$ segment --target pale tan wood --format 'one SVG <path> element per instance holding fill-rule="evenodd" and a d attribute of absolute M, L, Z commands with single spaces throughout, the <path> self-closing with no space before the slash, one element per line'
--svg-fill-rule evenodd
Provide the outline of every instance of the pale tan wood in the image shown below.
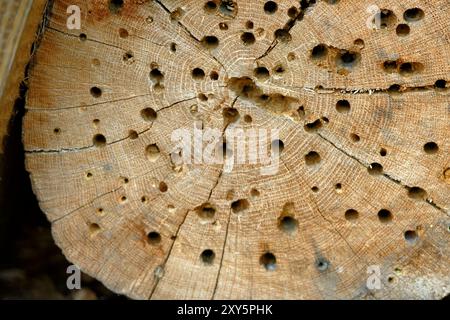
<path fill-rule="evenodd" d="M 390 9 L 394 15 L 380 31 L 368 28 L 367 1 L 320 1 L 301 10 L 298 1 L 277 1 L 277 11 L 265 13 L 265 1 L 237 1 L 225 11 L 218 0 L 205 9 L 206 1 L 124 1 L 123 7 L 113 9 L 108 1 L 56 0 L 31 73 L 24 129 L 27 165 L 39 203 L 52 223 L 54 238 L 68 259 L 115 291 L 136 299 L 362 299 L 417 298 L 440 299 L 449 293 L 450 125 L 449 90 L 435 85 L 437 80 L 450 80 L 448 35 L 450 8 L 448 1 L 377 1 L 381 9 Z M 205 128 L 227 129 L 223 110 L 232 106 L 240 113 L 238 124 L 244 128 L 279 129 L 284 148 L 278 173 L 269 177 L 260 175 L 261 164 L 236 165 L 230 174 L 220 165 L 190 164 L 180 168 L 173 165 L 171 134 L 176 128 L 192 128 L 199 119 Z M 82 9 L 82 31 L 66 29 L 66 8 L 74 3 Z M 397 36 L 396 25 L 405 23 L 403 13 L 410 8 L 420 8 L 425 14 L 417 21 L 409 21 L 410 34 Z M 368 267 L 379 266 L 381 273 L 381 289 L 367 289 Z M 346 49 L 358 56 L 354 66 L 343 68 L 338 55 Z M 280 219 L 288 215 L 296 220 L 293 234 L 280 228 Z M 268 251 L 276 257 L 275 269 L 265 268 L 260 259 Z M 201 39 L 214 34 L 220 42 L 216 48 L 206 49 Z M 413 64 L 411 73 L 405 64 L 395 70 L 384 68 L 386 60 Z M 208 203 L 216 209 L 213 220 L 198 212 Z M 324 57 L 312 56 L 313 48 L 321 44 L 329 49 Z M 312 166 L 305 156 L 315 150 L 320 156 L 320 163 Z M 191 71 L 199 66 L 207 73 L 203 80 L 193 79 Z M 201 255 L 207 249 L 214 251 L 213 263 L 202 262 Z M 377 215 L 383 208 L 392 213 L 392 221 L 381 221 Z M 141 111 L 151 106 L 158 116 L 151 122 Z M 247 200 L 248 207 L 236 213 L 233 207 L 237 200 Z M 104 146 L 95 145 L 92 139 L 99 133 L 107 138 Z M 253 73 L 257 67 L 266 67 L 270 74 L 267 78 Z M 434 141 L 440 149 L 425 153 L 424 144 Z M 160 154 L 149 159 L 147 152 L 156 143 Z M 162 82 L 158 75 L 148 76 L 155 67 L 163 73 Z M 270 103 L 261 102 L 260 94 L 268 94 Z M 402 86 L 398 92 L 389 89 L 394 83 Z M 275 38 L 276 30 L 286 28 L 281 37 Z M 290 27 L 288 12 L 297 19 Z M 217 72 L 218 80 L 209 79 L 211 71 Z M 244 93 L 243 83 L 254 89 Z M 92 88 L 102 88 L 101 97 Z"/>

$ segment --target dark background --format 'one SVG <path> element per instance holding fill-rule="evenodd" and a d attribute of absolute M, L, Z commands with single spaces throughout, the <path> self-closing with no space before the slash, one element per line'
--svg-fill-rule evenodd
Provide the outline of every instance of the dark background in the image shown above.
<path fill-rule="evenodd" d="M 24 151 L 21 139 L 22 120 L 25 112 L 25 98 L 27 89 L 26 84 L 22 83 L 20 88 L 19 97 L 16 101 L 12 118 L 9 125 L 9 135 L 2 140 L 4 153 L 0 155 L 0 299 L 112 299 L 123 298 L 107 290 L 102 284 L 90 277 L 83 274 L 81 280 L 82 290 L 69 290 L 66 285 L 68 275 L 66 271 L 70 265 L 52 239 L 49 222 L 39 208 L 37 200 L 32 191 L 29 176 L 25 169 L 24 160 Z"/>

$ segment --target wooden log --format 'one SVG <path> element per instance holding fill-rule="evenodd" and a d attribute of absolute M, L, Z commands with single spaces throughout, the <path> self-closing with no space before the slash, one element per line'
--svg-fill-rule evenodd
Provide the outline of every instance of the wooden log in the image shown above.
<path fill-rule="evenodd" d="M 450 67 L 449 23 L 450 5 L 449 1 L 377 1 L 377 8 L 364 1 L 231 1 L 163 0 L 147 1 L 115 0 L 56 0 L 31 73 L 23 135 L 26 151 L 26 162 L 39 203 L 52 225 L 54 238 L 68 259 L 114 291 L 138 299 L 373 299 L 417 298 L 440 299 L 449 293 L 450 117 L 448 84 Z M 81 10 L 81 30 L 67 29 L 68 6 L 77 5 Z M 206 145 L 216 151 L 227 150 L 225 161 L 211 161 L 189 151 L 207 154 Z M 194 143 L 194 135 L 220 132 L 217 140 L 206 137 Z M 178 143 L 174 136 L 189 139 L 192 149 Z M 264 157 L 272 156 L 273 170 L 268 172 Z M 249 153 L 256 144 L 263 152 Z M 240 128 L 244 136 L 231 139 Z"/>

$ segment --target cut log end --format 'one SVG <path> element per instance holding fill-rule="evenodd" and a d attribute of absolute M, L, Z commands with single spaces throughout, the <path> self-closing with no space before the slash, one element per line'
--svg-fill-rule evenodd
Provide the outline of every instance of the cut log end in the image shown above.
<path fill-rule="evenodd" d="M 116 292 L 138 299 L 300 299 L 442 298 L 449 293 L 450 191 L 450 97 L 448 92 L 450 49 L 444 30 L 449 30 L 450 2 L 441 0 L 429 4 L 423 1 L 381 2 L 382 7 L 367 6 L 367 1 L 294 1 L 100 0 L 96 1 L 56 0 L 30 73 L 24 132 L 27 165 L 39 203 L 51 222 L 54 238 L 69 260 Z M 81 30 L 67 28 L 68 6 L 77 5 L 81 13 Z"/>

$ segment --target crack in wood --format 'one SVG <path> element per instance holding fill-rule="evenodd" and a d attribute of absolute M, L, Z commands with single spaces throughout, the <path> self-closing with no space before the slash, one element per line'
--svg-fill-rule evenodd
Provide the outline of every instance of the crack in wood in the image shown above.
<path fill-rule="evenodd" d="M 178 25 L 188 34 L 191 39 L 195 40 L 196 43 L 200 44 L 201 42 L 185 25 L 178 20 L 177 21 Z M 221 61 L 219 61 L 217 57 L 215 57 L 212 53 L 208 51 L 209 52 L 209 56 L 217 62 L 225 72 L 226 76 L 228 76 L 228 74 L 227 70 Z M 164 9 L 169 15 L 173 13 L 163 4 L 161 0 L 155 0 L 154 2 L 156 3 Z"/>
<path fill-rule="evenodd" d="M 43 149 L 29 150 L 25 150 L 25 153 L 30 154 L 51 154 L 68 152 L 68 153 L 72 152 L 76 152 L 95 149 L 94 145 L 87 146 L 76 148 L 72 148 L 50 149 Z M 157 110 L 157 112 L 163 111 L 171 108 L 179 104 L 196 99 L 196 97 L 192 97 L 194 98 L 189 98 L 178 101 L 170 105 Z M 131 138 L 130 134 L 123 138 L 106 143 L 105 147 L 106 146 L 110 146 L 122 142 Z M 139 136 L 151 130 L 153 126 L 154 122 L 153 121 L 149 128 L 138 132 L 138 137 Z"/>
<path fill-rule="evenodd" d="M 369 168 L 370 164 L 364 161 L 359 159 L 345 150 L 339 147 L 334 143 L 330 140 L 325 137 L 324 137 L 320 132 L 316 134 L 322 139 L 331 145 L 332 147 L 348 157 L 354 160 L 361 165 L 367 169 Z M 387 173 L 383 172 L 382 176 L 386 178 L 390 181 L 396 184 L 400 185 L 406 189 L 412 188 L 409 186 L 401 181 L 395 178 L 394 178 Z M 444 209 L 435 203 L 430 199 L 429 198 L 424 200 L 426 203 L 430 205 L 435 209 L 447 215 L 448 216 L 450 216 L 450 214 Z"/>

